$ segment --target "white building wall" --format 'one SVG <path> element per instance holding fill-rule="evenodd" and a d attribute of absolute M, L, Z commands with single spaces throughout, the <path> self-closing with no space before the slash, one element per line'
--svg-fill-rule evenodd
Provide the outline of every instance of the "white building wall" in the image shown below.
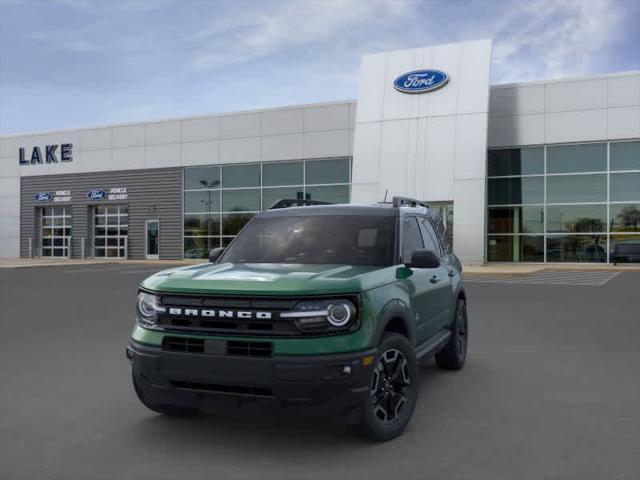
<path fill-rule="evenodd" d="M 490 97 L 489 147 L 500 147 L 640 138 L 640 72 L 627 72 L 611 75 L 492 86 Z"/>
<path fill-rule="evenodd" d="M 19 253 L 19 197 L 21 176 L 92 172 L 213 164 L 243 163 L 352 156 L 355 101 L 344 101 L 264 110 L 132 124 L 110 126 L 37 134 L 0 137 L 0 257 L 17 257 Z M 34 146 L 40 146 L 43 153 L 46 144 L 73 143 L 73 161 L 65 163 L 18 165 L 18 149 L 23 147 L 28 158 Z"/>
<path fill-rule="evenodd" d="M 354 144 L 352 201 L 373 202 L 382 200 L 388 191 L 388 200 L 394 195 L 405 195 L 429 201 L 454 201 L 454 250 L 465 264 L 476 264 L 484 262 L 485 197 L 489 80 L 491 57 L 491 40 L 482 40 L 363 56 L 360 73 Z M 396 91 L 393 86 L 394 79 L 405 72 L 429 68 L 440 70 L 450 75 L 448 84 L 438 90 L 422 94 L 407 94 Z"/>

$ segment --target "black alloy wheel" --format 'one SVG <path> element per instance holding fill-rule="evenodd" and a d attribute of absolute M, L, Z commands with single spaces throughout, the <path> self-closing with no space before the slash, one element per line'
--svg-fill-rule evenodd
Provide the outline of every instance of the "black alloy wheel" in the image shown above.
<path fill-rule="evenodd" d="M 420 379 L 420 373 L 413 346 L 406 337 L 399 333 L 385 333 L 378 347 L 378 353 L 371 367 L 370 376 L 369 392 L 365 397 L 359 429 L 360 433 L 373 440 L 380 441 L 390 440 L 400 435 L 408 424 L 410 420 L 417 401 Z"/>
<path fill-rule="evenodd" d="M 395 420 L 407 402 L 411 382 L 408 364 L 405 356 L 398 350 L 394 348 L 387 350 L 380 355 L 373 374 L 373 380 L 370 392 L 372 398 L 371 407 L 375 416 L 383 422 L 391 422 Z"/>

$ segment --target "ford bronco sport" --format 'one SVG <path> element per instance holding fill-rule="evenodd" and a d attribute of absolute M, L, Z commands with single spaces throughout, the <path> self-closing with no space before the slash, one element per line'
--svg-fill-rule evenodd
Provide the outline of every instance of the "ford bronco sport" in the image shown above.
<path fill-rule="evenodd" d="M 143 404 L 152 410 L 167 415 L 184 415 L 261 401 L 288 410 L 317 411 L 344 418 L 374 440 L 388 440 L 401 434 L 411 418 L 419 392 L 419 362 L 432 355 L 442 369 L 457 370 L 464 366 L 467 348 L 467 310 L 459 260 L 450 250 L 440 216 L 419 201 L 394 196 L 392 204 L 362 205 L 323 205 L 307 200 L 283 200 L 252 219 L 226 249 L 212 249 L 209 263 L 159 272 L 142 281 L 138 295 L 136 322 L 126 354 L 131 361 L 134 390 Z"/>

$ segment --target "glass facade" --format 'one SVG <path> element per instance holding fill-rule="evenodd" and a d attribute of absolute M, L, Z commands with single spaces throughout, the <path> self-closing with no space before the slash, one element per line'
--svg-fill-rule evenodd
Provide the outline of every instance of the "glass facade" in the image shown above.
<path fill-rule="evenodd" d="M 233 238 L 256 213 L 268 208 L 280 199 L 289 198 L 319 200 L 334 203 L 348 203 L 350 198 L 351 161 L 348 157 L 339 159 L 314 160 L 189 167 L 184 169 L 183 230 L 183 253 L 185 258 L 206 258 L 212 248 L 228 245 Z"/>
<path fill-rule="evenodd" d="M 487 261 L 508 262 L 617 262 L 640 262 L 640 140 L 500 149 L 488 151 L 487 218 Z"/>

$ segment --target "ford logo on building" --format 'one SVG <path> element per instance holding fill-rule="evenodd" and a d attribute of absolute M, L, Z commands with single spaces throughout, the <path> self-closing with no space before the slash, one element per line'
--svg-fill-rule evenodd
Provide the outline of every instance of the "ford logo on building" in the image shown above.
<path fill-rule="evenodd" d="M 41 202 L 47 202 L 52 200 L 53 196 L 51 192 L 38 192 L 35 196 L 35 200 Z"/>
<path fill-rule="evenodd" d="M 417 70 L 405 73 L 397 77 L 394 82 L 395 89 L 404 93 L 424 93 L 436 90 L 446 85 L 449 79 L 447 74 L 438 70 Z"/>
<path fill-rule="evenodd" d="M 93 200 L 102 200 L 106 198 L 108 194 L 104 191 L 100 190 L 92 190 L 87 193 L 87 195 L 88 199 Z"/>

